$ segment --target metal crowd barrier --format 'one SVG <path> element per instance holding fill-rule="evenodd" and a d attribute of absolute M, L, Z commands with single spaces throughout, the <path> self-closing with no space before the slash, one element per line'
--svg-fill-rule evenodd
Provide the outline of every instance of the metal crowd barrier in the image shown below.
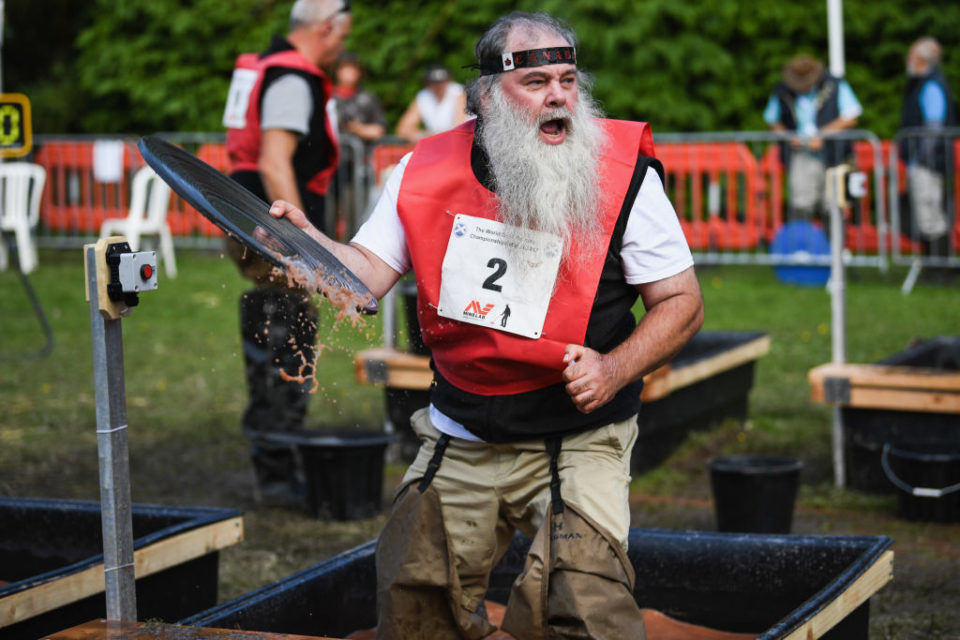
<path fill-rule="evenodd" d="M 796 265 L 829 266 L 829 252 L 782 251 L 776 241 L 790 222 L 806 222 L 828 234 L 826 211 L 802 219 L 789 205 L 791 189 L 789 169 L 782 160 L 782 149 L 799 138 L 767 131 L 655 134 L 657 153 L 666 168 L 666 189 L 679 215 L 682 227 L 698 264 Z M 886 269 L 891 260 L 896 265 L 959 267 L 960 226 L 955 213 L 960 194 L 956 160 L 959 129 L 903 131 L 893 141 L 881 141 L 870 131 L 848 130 L 829 137 L 831 141 L 849 143 L 849 163 L 870 176 L 868 194 L 853 204 L 844 232 L 846 264 Z M 42 202 L 38 244 L 49 247 L 77 247 L 96 237 L 104 218 L 126 216 L 131 175 L 144 164 L 136 148 L 136 139 L 98 136 L 37 136 L 33 161 L 47 167 L 48 181 Z M 413 146 L 392 136 L 370 144 L 348 134 L 341 139 L 341 166 L 327 200 L 327 233 L 341 240 L 349 239 L 368 215 L 390 170 Z M 910 226 L 904 206 L 911 194 L 911 178 L 899 150 L 914 158 L 921 150 L 943 160 L 943 206 L 950 228 L 947 240 L 931 248 L 916 225 Z M 178 247 L 220 248 L 223 234 L 191 207 L 174 195 L 168 217 Z M 165 133 L 163 137 L 186 148 L 224 172 L 228 167 L 222 133 Z"/>
<path fill-rule="evenodd" d="M 904 241 L 895 245 L 892 254 L 892 263 L 911 267 L 902 287 L 903 293 L 909 293 L 924 269 L 960 268 L 960 218 L 957 214 L 957 205 L 960 200 L 960 172 L 957 161 L 960 150 L 960 128 L 913 128 L 900 131 L 893 139 L 887 154 L 891 174 L 888 186 L 891 209 L 891 226 L 900 233 Z"/>
<path fill-rule="evenodd" d="M 783 250 L 790 242 L 778 243 L 778 235 L 794 229 L 784 229 L 790 222 L 805 222 L 827 235 L 829 226 L 825 202 L 812 210 L 812 215 L 800 216 L 788 206 L 790 190 L 789 169 L 781 159 L 781 149 L 803 141 L 795 135 L 764 131 L 654 134 L 658 158 L 663 162 L 666 173 L 666 188 L 677 211 L 685 234 L 698 264 L 735 264 L 829 266 L 829 251 Z M 884 166 L 881 141 L 873 133 L 863 130 L 847 130 L 824 138 L 832 142 L 849 144 L 850 152 L 843 159 L 870 176 L 870 188 L 867 196 L 854 203 L 845 231 L 845 264 L 886 269 L 888 248 Z"/>
<path fill-rule="evenodd" d="M 340 139 L 341 155 L 333 186 L 326 198 L 326 208 L 327 234 L 341 241 L 349 240 L 357 230 L 370 206 L 370 186 L 373 181 L 372 169 L 369 159 L 375 143 L 367 143 L 352 134 L 341 134 Z"/>

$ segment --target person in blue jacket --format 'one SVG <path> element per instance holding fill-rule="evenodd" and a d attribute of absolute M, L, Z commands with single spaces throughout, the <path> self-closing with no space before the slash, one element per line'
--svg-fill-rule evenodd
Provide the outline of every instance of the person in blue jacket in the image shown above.
<path fill-rule="evenodd" d="M 933 37 L 923 37 L 916 40 L 909 49 L 906 60 L 907 79 L 901 116 L 900 153 L 907 167 L 907 203 L 910 212 L 902 218 L 907 233 L 924 244 L 924 252 L 946 256 L 951 219 L 944 205 L 944 176 L 953 165 L 952 138 L 944 135 L 943 129 L 956 126 L 956 106 L 946 79 L 941 70 L 941 47 Z"/>
<path fill-rule="evenodd" d="M 793 134 L 789 142 L 782 146 L 782 159 L 788 173 L 789 197 L 788 201 L 790 217 L 809 220 L 818 212 L 825 212 L 824 189 L 826 168 L 844 164 L 851 148 L 849 141 L 829 140 L 830 134 L 854 127 L 863 109 L 847 81 L 828 73 L 821 62 L 808 54 L 798 54 L 783 67 L 782 80 L 774 89 L 764 111 L 764 119 L 773 131 Z"/>

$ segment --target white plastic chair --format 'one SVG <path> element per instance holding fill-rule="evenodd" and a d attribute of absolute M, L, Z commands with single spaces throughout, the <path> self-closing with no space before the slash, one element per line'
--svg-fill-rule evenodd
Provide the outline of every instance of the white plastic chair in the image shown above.
<path fill-rule="evenodd" d="M 39 221 L 39 207 L 46 177 L 46 170 L 40 165 L 24 162 L 2 162 L 0 166 L 0 191 L 2 195 L 0 202 L 0 229 L 7 232 L 12 232 L 15 237 L 20 268 L 23 273 L 30 273 L 38 266 L 38 256 L 32 233 Z M 0 242 L 0 269 L 6 269 L 8 265 L 7 247 L 4 242 Z"/>
<path fill-rule="evenodd" d="M 132 251 L 139 251 L 141 237 L 145 235 L 158 235 L 160 252 L 167 275 L 172 278 L 177 275 L 172 236 L 169 225 L 166 220 L 171 194 L 170 188 L 150 167 L 146 166 L 137 171 L 132 182 L 132 192 L 130 208 L 126 218 L 107 218 L 101 226 L 100 233 L 101 238 L 113 235 L 124 235 Z"/>

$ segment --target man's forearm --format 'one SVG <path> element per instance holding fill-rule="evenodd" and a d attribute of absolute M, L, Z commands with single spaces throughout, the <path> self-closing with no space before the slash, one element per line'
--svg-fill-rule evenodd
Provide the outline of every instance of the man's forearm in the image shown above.
<path fill-rule="evenodd" d="M 261 179 L 269 202 L 283 199 L 300 209 L 304 208 L 300 196 L 292 166 L 288 165 L 271 166 L 267 165 L 260 168 Z"/>
<path fill-rule="evenodd" d="M 293 159 L 299 140 L 299 134 L 281 129 L 267 129 L 262 132 L 260 156 L 258 162 L 259 171 L 268 201 L 284 200 L 294 205 L 299 209 L 303 209 L 303 203 L 300 197 L 293 165 Z"/>
<path fill-rule="evenodd" d="M 563 378 L 566 383 L 565 388 L 579 411 L 588 413 L 608 403 L 623 388 L 668 361 L 700 328 L 703 316 L 701 295 L 692 267 L 681 273 L 666 280 L 639 286 L 647 312 L 627 340 L 605 355 L 581 345 L 570 344 L 565 347 Z"/>
<path fill-rule="evenodd" d="M 641 378 L 670 360 L 696 333 L 702 325 L 703 319 L 702 302 L 698 294 L 683 292 L 662 300 L 647 312 L 629 337 L 607 355 L 611 362 L 622 387 Z"/>
<path fill-rule="evenodd" d="M 292 207 L 289 202 L 281 200 L 273 203 L 269 213 L 275 217 L 284 217 L 311 237 L 331 253 L 363 282 L 375 297 L 380 298 L 395 284 L 402 274 L 395 271 L 380 258 L 368 249 L 356 243 L 345 244 L 335 241 L 311 224 L 302 210 Z"/>

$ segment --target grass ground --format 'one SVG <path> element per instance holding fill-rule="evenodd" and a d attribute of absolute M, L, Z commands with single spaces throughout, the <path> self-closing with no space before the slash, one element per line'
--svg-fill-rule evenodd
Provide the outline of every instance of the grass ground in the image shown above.
<path fill-rule="evenodd" d="M 633 481 L 633 515 L 637 525 L 703 529 L 714 528 L 705 460 L 716 453 L 748 452 L 783 453 L 801 458 L 805 464 L 794 527 L 795 532 L 884 534 L 896 537 L 896 580 L 873 599 L 872 638 L 960 638 L 960 543 L 960 524 L 910 523 L 897 518 L 895 499 L 835 489 L 832 482 L 829 410 L 809 401 L 808 369 L 830 359 L 830 300 L 824 289 L 784 286 L 764 267 L 699 268 L 706 307 L 706 330 L 765 330 L 772 338 L 771 352 L 758 361 L 747 423 L 726 423 L 691 436 L 665 463 Z M 245 286 L 231 262 L 214 253 L 179 252 L 180 277 L 171 281 L 161 270 L 159 290 L 141 294 L 141 304 L 123 324 L 133 501 L 142 502 L 230 506 L 245 511 L 246 541 L 221 554 L 221 599 L 228 599 L 376 536 L 385 517 L 345 523 L 318 521 L 297 510 L 264 507 L 252 501 L 252 475 L 238 421 L 245 400 L 236 303 Z M 41 252 L 41 267 L 30 278 L 54 332 L 54 350 L 47 358 L 30 357 L 45 339 L 21 282 L 12 270 L 0 274 L 0 495 L 99 499 L 89 313 L 84 297 L 81 251 Z M 908 297 L 899 292 L 904 272 L 851 271 L 847 293 L 849 362 L 870 362 L 899 351 L 914 338 L 959 333 L 960 293 L 955 287 L 918 285 Z M 353 357 L 357 350 L 381 341 L 379 318 L 368 318 L 361 327 L 337 320 L 325 304 L 320 341 L 324 345 L 317 393 L 312 396 L 308 422 L 315 427 L 348 423 L 376 428 L 382 423 L 384 410 L 381 390 L 354 382 Z M 402 465 L 387 467 L 387 490 L 403 471 Z"/>

